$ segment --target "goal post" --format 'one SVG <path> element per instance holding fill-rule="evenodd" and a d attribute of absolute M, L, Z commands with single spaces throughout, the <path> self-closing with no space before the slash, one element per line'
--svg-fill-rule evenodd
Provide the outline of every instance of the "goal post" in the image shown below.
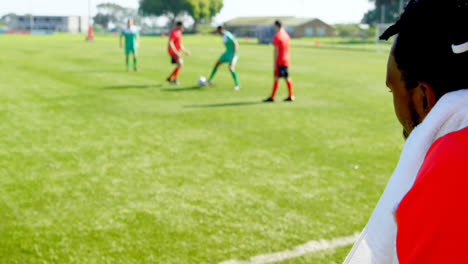
<path fill-rule="evenodd" d="M 384 41 L 380 40 L 380 36 L 393 24 L 385 23 L 383 24 L 378 24 L 377 23 L 375 32 L 376 32 L 375 40 L 375 44 L 376 52 L 381 52 L 386 51 L 383 49 L 384 45 L 388 45 L 388 43 Z"/>

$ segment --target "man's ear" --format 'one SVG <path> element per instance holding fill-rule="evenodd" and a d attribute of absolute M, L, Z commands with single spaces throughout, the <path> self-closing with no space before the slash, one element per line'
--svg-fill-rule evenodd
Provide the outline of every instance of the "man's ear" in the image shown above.
<path fill-rule="evenodd" d="M 435 105 L 437 101 L 436 99 L 436 95 L 434 90 L 430 84 L 426 82 L 419 82 L 417 87 L 415 89 L 414 87 L 413 96 L 413 100 L 416 110 L 420 116 L 421 117 L 425 118 L 427 115 Z"/>
<path fill-rule="evenodd" d="M 436 94 L 432 86 L 429 84 L 425 82 L 420 82 L 421 89 L 424 91 L 424 96 L 423 103 L 424 109 L 426 112 L 427 115 L 435 105 L 437 103 Z"/>

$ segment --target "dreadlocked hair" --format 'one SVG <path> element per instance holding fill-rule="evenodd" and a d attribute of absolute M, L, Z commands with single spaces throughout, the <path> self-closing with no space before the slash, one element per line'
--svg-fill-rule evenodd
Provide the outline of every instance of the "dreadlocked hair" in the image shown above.
<path fill-rule="evenodd" d="M 455 53 L 452 46 L 468 43 L 468 0 L 411 0 L 398 21 L 383 33 L 380 39 L 387 40 L 393 36 L 397 35 L 392 52 L 398 67 L 403 73 L 404 80 L 408 89 L 416 88 L 419 82 L 426 82 L 432 86 L 438 98 L 449 92 L 462 89 L 468 89 L 468 52 Z"/>

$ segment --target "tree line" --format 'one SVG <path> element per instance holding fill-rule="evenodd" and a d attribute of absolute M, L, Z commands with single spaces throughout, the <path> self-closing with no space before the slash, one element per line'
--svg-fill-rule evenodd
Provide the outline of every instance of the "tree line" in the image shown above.
<path fill-rule="evenodd" d="M 220 12 L 223 7 L 223 0 L 140 0 L 139 2 L 140 6 L 138 10 L 124 7 L 113 3 L 105 3 L 97 5 L 98 12 L 94 19 L 95 24 L 101 25 L 107 30 L 109 23 L 122 23 L 122 20 L 128 17 L 138 17 L 138 15 L 149 16 L 164 16 L 168 18 L 171 25 L 173 25 L 178 17 L 182 15 L 187 15 L 193 18 L 194 22 L 194 31 L 200 23 L 210 23 L 215 16 Z M 138 23 L 140 21 L 134 21 Z"/>
<path fill-rule="evenodd" d="M 370 0 L 370 2 L 375 3 L 375 8 L 367 12 L 362 19 L 362 23 L 367 24 L 374 25 L 380 23 L 392 23 L 396 21 L 400 15 L 403 7 L 408 3 L 408 0 Z"/>

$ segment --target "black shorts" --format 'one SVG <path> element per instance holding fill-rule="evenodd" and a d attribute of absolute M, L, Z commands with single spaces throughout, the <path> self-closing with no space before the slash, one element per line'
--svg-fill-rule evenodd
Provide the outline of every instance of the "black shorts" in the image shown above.
<path fill-rule="evenodd" d="M 275 73 L 275 76 L 279 78 L 287 78 L 289 77 L 288 66 L 277 66 Z"/>

